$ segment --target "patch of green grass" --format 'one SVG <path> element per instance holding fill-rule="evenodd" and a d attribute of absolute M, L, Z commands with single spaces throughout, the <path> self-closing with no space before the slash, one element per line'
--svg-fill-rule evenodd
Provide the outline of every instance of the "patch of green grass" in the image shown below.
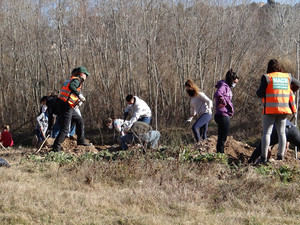
<path fill-rule="evenodd" d="M 257 168 L 256 169 L 257 172 L 262 175 L 267 176 L 273 176 L 279 178 L 281 182 L 286 183 L 294 181 L 297 178 L 299 178 L 300 173 L 299 169 L 293 168 L 288 167 L 290 166 L 284 165 L 280 166 L 279 168 L 275 168 L 271 165 L 270 164 L 268 165 L 262 165 Z"/>

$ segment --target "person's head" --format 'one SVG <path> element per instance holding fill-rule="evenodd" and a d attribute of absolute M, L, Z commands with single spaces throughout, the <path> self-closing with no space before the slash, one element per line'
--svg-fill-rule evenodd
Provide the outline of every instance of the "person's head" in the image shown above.
<path fill-rule="evenodd" d="M 113 119 L 112 118 L 108 118 L 104 120 L 105 126 L 109 128 L 110 129 L 114 128 L 113 127 Z"/>
<path fill-rule="evenodd" d="M 9 125 L 4 125 L 3 128 L 4 131 L 9 131 L 10 129 Z"/>
<path fill-rule="evenodd" d="M 83 81 L 91 74 L 87 71 L 86 67 L 82 66 L 75 68 L 72 70 L 72 76 L 76 76 L 80 77 Z"/>
<path fill-rule="evenodd" d="M 225 78 L 225 82 L 231 87 L 235 87 L 235 86 L 238 82 L 239 81 L 239 77 L 237 75 L 235 71 L 234 73 L 232 69 L 229 69 L 231 70 L 227 71 Z"/>
<path fill-rule="evenodd" d="M 131 94 L 130 94 L 126 96 L 126 100 L 127 104 L 132 105 L 130 104 L 134 104 L 135 100 L 133 95 Z"/>
<path fill-rule="evenodd" d="M 194 97 L 194 96 L 198 95 L 198 94 L 200 90 L 196 84 L 191 80 L 187 80 L 185 83 L 185 88 L 187 93 L 190 97 Z"/>
<path fill-rule="evenodd" d="M 40 104 L 42 105 L 46 105 L 48 98 L 48 96 L 43 96 L 40 100 Z"/>
<path fill-rule="evenodd" d="M 280 63 L 279 64 L 278 60 L 274 59 L 271 59 L 268 63 L 267 69 L 267 73 L 278 72 L 282 72 L 282 69 Z"/>

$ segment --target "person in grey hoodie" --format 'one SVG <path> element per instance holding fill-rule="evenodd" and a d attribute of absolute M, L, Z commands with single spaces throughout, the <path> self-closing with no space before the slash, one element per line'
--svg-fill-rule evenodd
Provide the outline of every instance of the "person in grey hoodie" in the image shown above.
<path fill-rule="evenodd" d="M 224 153 L 224 145 L 226 141 L 229 131 L 230 123 L 230 119 L 233 115 L 234 113 L 234 108 L 232 102 L 232 88 L 234 88 L 240 79 L 234 71 L 231 68 L 226 74 L 225 80 L 221 80 L 217 82 L 216 86 L 215 86 L 217 89 L 214 95 L 215 104 L 216 108 L 216 112 L 214 118 L 218 126 L 218 131 L 217 152 L 220 153 Z"/>

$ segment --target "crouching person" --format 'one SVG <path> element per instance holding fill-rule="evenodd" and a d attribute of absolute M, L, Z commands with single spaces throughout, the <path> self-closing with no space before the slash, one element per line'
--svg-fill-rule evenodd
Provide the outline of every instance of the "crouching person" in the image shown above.
<path fill-rule="evenodd" d="M 105 120 L 105 125 L 110 129 L 115 129 L 120 135 L 121 149 L 123 150 L 127 150 L 128 148 L 128 144 L 132 144 L 136 142 L 140 143 L 146 146 L 154 149 L 158 148 L 158 143 L 160 136 L 160 132 L 158 131 L 152 130 L 151 126 L 144 122 L 139 121 L 135 122 L 129 129 L 130 123 L 130 122 L 126 120 L 120 119 L 113 119 L 109 118 Z"/>

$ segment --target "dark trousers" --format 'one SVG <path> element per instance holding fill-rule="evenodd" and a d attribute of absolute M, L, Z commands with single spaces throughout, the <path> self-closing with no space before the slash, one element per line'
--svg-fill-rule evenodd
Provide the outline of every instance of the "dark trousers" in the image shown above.
<path fill-rule="evenodd" d="M 214 118 L 216 123 L 217 123 L 218 127 L 218 135 L 217 148 L 217 152 L 220 153 L 224 153 L 224 145 L 226 141 L 227 137 L 229 133 L 230 122 L 230 118 L 226 116 L 216 114 Z"/>
<path fill-rule="evenodd" d="M 77 143 L 84 143 L 84 123 L 82 118 L 74 109 L 69 106 L 69 104 L 59 99 L 58 104 L 60 104 L 60 114 L 58 118 L 60 127 L 61 127 L 60 131 L 54 142 L 53 147 L 53 149 L 58 150 L 60 150 L 61 146 L 61 144 L 65 139 L 69 131 L 70 125 L 73 121 L 76 125 L 76 127 Z"/>

